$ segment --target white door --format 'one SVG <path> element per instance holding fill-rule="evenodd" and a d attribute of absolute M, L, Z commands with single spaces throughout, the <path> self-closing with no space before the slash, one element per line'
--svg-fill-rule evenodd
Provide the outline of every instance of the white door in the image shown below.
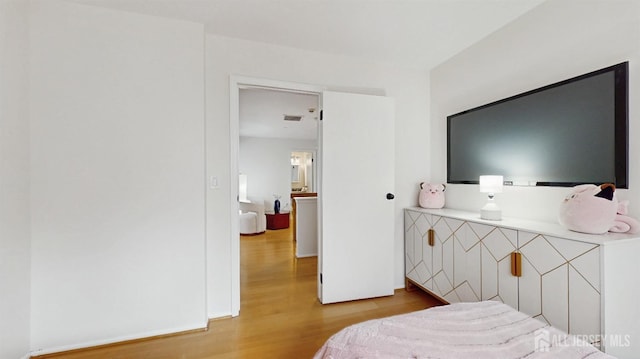
<path fill-rule="evenodd" d="M 319 232 L 319 299 L 323 304 L 383 296 L 393 295 L 394 253 L 394 203 L 391 199 L 394 189 L 394 120 L 395 105 L 393 99 L 380 96 L 327 92 L 323 92 L 322 103 L 323 111 L 320 129 L 320 144 L 321 178 L 319 192 L 320 227 Z"/>

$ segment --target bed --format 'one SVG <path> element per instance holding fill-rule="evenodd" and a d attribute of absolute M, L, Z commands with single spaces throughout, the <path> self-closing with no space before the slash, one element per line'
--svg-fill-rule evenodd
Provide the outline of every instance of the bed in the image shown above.
<path fill-rule="evenodd" d="M 541 358 L 592 359 L 613 359 L 577 336 L 569 335 L 549 325 L 515 310 L 507 305 L 492 300 L 474 303 L 459 303 L 436 307 L 411 313 L 363 322 L 346 328 L 333 335 L 315 354 L 314 359 L 369 358 L 470 358 L 477 359 L 492 358 L 518 358 L 537 359 Z"/>

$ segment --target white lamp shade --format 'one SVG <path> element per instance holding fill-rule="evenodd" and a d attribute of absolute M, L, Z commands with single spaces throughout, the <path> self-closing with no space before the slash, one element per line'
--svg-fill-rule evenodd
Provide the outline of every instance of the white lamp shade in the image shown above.
<path fill-rule="evenodd" d="M 479 177 L 480 192 L 485 193 L 501 193 L 503 188 L 503 176 L 493 175 L 483 175 Z"/>

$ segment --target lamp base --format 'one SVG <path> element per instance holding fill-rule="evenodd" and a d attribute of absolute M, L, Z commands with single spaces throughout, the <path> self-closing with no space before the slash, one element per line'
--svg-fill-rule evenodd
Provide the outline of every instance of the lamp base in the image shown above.
<path fill-rule="evenodd" d="M 501 220 L 502 218 L 501 210 L 493 201 L 489 201 L 480 211 L 481 215 L 481 219 L 490 220 Z"/>

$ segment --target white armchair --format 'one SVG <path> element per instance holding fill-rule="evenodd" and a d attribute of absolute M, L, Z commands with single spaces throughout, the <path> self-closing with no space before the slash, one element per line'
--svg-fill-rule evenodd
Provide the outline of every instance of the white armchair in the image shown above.
<path fill-rule="evenodd" d="M 239 219 L 239 233 L 245 235 L 260 234 L 265 232 L 266 228 L 266 219 L 264 207 L 263 203 L 247 202 L 241 201 L 239 205 L 240 210 Z"/>

